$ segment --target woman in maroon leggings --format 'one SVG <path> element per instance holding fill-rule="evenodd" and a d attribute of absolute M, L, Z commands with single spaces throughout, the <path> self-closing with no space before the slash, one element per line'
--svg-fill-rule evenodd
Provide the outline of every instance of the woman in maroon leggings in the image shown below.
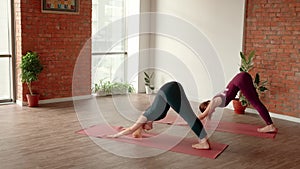
<path fill-rule="evenodd" d="M 208 101 L 201 103 L 199 107 L 201 112 L 203 113 L 199 115 L 199 119 L 203 119 L 208 115 L 214 111 L 216 107 L 224 107 L 228 105 L 236 96 L 238 92 L 239 91 L 243 92 L 242 93 L 247 99 L 254 108 L 258 111 L 260 115 L 266 123 L 267 125 L 264 127 L 257 130 L 259 132 L 276 132 L 277 130 L 273 124 L 272 120 L 267 109 L 260 100 L 253 83 L 251 75 L 246 72 L 241 72 L 234 77 L 227 86 L 225 90 L 221 93 L 217 94 L 211 101 Z"/>

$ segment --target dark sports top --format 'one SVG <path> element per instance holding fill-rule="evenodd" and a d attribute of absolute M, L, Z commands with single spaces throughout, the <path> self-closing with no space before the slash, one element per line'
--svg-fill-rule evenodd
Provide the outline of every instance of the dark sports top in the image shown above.
<path fill-rule="evenodd" d="M 226 94 L 229 89 L 226 88 L 225 90 L 219 93 L 212 98 L 214 99 L 218 97 L 219 97 L 222 99 L 222 103 L 217 107 L 226 107 L 229 103 L 228 101 L 226 104 Z"/>

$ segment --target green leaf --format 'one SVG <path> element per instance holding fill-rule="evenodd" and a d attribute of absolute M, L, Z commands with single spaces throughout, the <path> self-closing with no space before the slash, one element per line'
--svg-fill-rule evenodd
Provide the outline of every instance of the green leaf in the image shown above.
<path fill-rule="evenodd" d="M 153 75 L 153 74 L 152 72 L 149 78 L 150 79 L 152 79 Z"/>
<path fill-rule="evenodd" d="M 260 82 L 260 86 L 266 86 L 268 81 L 266 80 L 262 82 Z"/>
<path fill-rule="evenodd" d="M 252 65 L 253 63 L 253 59 L 255 55 L 255 51 L 251 51 L 248 57 L 248 64 Z"/>
<path fill-rule="evenodd" d="M 149 76 L 145 71 L 144 74 L 149 80 L 150 77 Z"/>
<path fill-rule="evenodd" d="M 253 51 L 252 50 L 247 58 L 241 51 L 240 54 L 241 60 L 240 71 L 247 72 L 253 68 L 254 62 L 253 64 L 253 59 L 255 55 L 255 52 Z"/>
<path fill-rule="evenodd" d="M 267 87 L 263 86 L 261 86 L 257 89 L 261 92 L 265 92 L 264 91 L 268 90 Z"/>
<path fill-rule="evenodd" d="M 38 53 L 32 52 L 27 52 L 26 54 L 22 56 L 21 65 L 20 63 L 21 72 L 21 76 L 22 82 L 30 83 L 37 80 L 39 75 L 43 69 L 43 65 L 41 63 L 37 54 Z"/>
<path fill-rule="evenodd" d="M 240 101 L 243 106 L 245 106 L 249 105 L 249 102 L 244 95 L 240 93 L 239 101 Z"/>
<path fill-rule="evenodd" d="M 245 57 L 243 53 L 241 52 L 240 51 L 240 56 L 243 62 L 245 59 Z"/>
<path fill-rule="evenodd" d="M 152 73 L 149 75 L 148 73 L 144 72 L 145 77 L 144 78 L 145 84 L 146 86 L 150 86 L 152 84 L 151 82 L 152 76 L 153 78 L 154 73 Z"/>
<path fill-rule="evenodd" d="M 259 86 L 260 80 L 260 78 L 259 73 L 256 73 L 254 83 L 258 86 Z"/>

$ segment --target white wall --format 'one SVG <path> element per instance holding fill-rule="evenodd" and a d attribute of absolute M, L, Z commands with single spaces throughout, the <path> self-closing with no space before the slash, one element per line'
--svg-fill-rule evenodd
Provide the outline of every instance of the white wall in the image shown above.
<path fill-rule="evenodd" d="M 149 18 L 143 19 L 148 16 L 141 17 L 141 13 L 149 13 L 151 9 L 151 1 L 147 0 L 131 0 L 126 2 L 127 24 L 127 29 L 128 39 L 127 43 L 128 59 L 126 64 L 127 68 L 126 80 L 133 84 L 135 88 L 136 88 L 138 92 L 145 92 L 144 80 L 144 76 L 143 71 L 149 67 L 153 67 L 153 59 L 151 59 L 151 55 L 147 49 L 149 49 L 151 45 L 150 44 L 150 37 L 149 33 L 144 34 L 140 32 L 148 32 L 151 23 Z"/>
<path fill-rule="evenodd" d="M 136 32 L 139 32 L 140 26 L 140 20 L 138 16 L 139 16 L 140 12 L 140 0 L 129 0 L 131 1 L 126 1 L 126 16 L 128 17 L 126 22 L 127 26 L 127 32 L 130 36 L 127 40 L 127 50 L 128 56 L 127 54 L 128 59 L 125 64 L 127 72 L 126 73 L 125 77 L 127 82 L 129 82 L 133 85 L 135 89 L 138 89 L 139 75 L 138 77 L 139 67 L 139 57 L 134 57 L 139 55 L 140 45 L 139 46 L 140 40 L 140 39 Z"/>
<path fill-rule="evenodd" d="M 186 91 L 189 98 L 200 101 L 211 98 L 218 91 L 222 90 L 230 79 L 237 73 L 240 61 L 239 54 L 242 48 L 244 13 L 244 1 L 238 0 L 184 0 L 151 0 L 151 11 L 159 14 L 153 17 L 151 25 L 152 30 L 158 33 L 151 37 L 151 48 L 155 49 L 153 58 L 155 67 L 160 70 L 156 74 L 156 86 L 158 87 L 164 83 L 171 80 L 176 80 L 182 83 Z M 193 27 L 199 30 L 196 33 Z M 208 48 L 214 49 L 215 53 L 212 51 Z M 177 34 L 171 33 L 177 31 Z M 198 35 L 199 32 L 203 37 Z"/>

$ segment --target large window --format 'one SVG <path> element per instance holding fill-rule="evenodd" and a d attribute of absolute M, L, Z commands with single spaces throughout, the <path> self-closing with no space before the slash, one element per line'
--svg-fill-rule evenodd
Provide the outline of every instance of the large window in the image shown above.
<path fill-rule="evenodd" d="M 12 101 L 13 97 L 12 92 L 12 59 L 11 38 L 11 7 L 10 0 L 1 0 L 0 5 L 0 58 L 0 103 L 3 102 Z"/>
<path fill-rule="evenodd" d="M 125 0 L 93 0 L 92 13 L 92 85 L 99 82 L 99 80 L 120 81 L 125 81 L 125 66 L 123 63 L 126 57 L 126 42 L 123 38 L 125 37 L 126 31 L 125 14 L 126 16 L 125 7 Z"/>

